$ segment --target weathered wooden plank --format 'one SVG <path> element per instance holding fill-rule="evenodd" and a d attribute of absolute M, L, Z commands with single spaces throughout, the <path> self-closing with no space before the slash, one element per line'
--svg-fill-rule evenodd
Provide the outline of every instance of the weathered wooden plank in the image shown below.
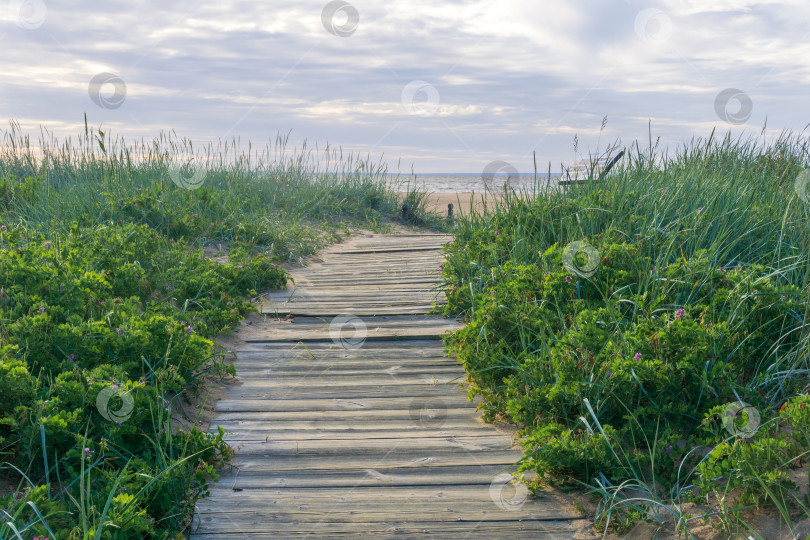
<path fill-rule="evenodd" d="M 199 521 L 201 529 L 220 520 L 225 521 L 230 519 L 240 523 L 251 520 L 268 519 L 274 523 L 291 522 L 296 521 L 303 524 L 317 522 L 320 518 L 327 523 L 388 522 L 393 520 L 431 522 L 438 522 L 450 519 L 456 522 L 502 521 L 518 517 L 510 514 L 491 500 L 464 505 L 457 501 L 447 501 L 439 500 L 428 506 L 404 505 L 396 502 L 378 501 L 358 507 L 357 503 L 324 502 L 319 504 L 305 503 L 298 501 L 289 502 L 271 499 L 266 506 L 240 504 L 220 511 L 209 511 Z M 555 515 L 534 506 L 527 509 L 517 509 L 521 520 L 560 521 L 563 516 Z M 209 508 L 208 504 L 203 504 L 201 508 Z"/>
<path fill-rule="evenodd" d="M 363 277 L 362 283 L 370 286 L 381 285 L 402 286 L 406 284 L 417 284 L 423 287 L 436 285 L 436 278 L 432 275 L 409 274 L 375 273 Z M 313 286 L 320 286 L 328 288 L 332 288 L 335 286 L 357 285 L 359 280 L 356 274 L 335 275 L 331 273 L 325 273 L 321 275 L 302 276 L 301 279 L 304 283 Z M 299 283 L 298 278 L 295 283 Z"/>
<path fill-rule="evenodd" d="M 258 388 L 271 389 L 283 388 L 292 389 L 337 388 L 346 389 L 351 388 L 389 386 L 431 385 L 458 384 L 465 381 L 465 377 L 458 373 L 427 376 L 420 373 L 415 375 L 402 375 L 395 372 L 383 373 L 373 376 L 365 375 L 361 376 L 353 375 L 338 376 L 334 373 L 324 370 L 315 370 L 296 377 L 282 377 L 268 376 L 264 377 L 258 374 L 243 380 L 240 389 L 254 389 Z"/>
<path fill-rule="evenodd" d="M 449 427 L 442 425 L 443 419 L 438 414 L 433 421 L 437 424 L 437 428 L 425 429 L 430 427 L 430 421 L 426 420 L 423 428 L 417 420 L 398 428 L 379 430 L 368 430 L 361 428 L 337 430 L 325 426 L 321 429 L 297 430 L 270 428 L 265 423 L 258 423 L 238 426 L 220 425 L 227 431 L 229 440 L 261 440 L 267 437 L 277 441 L 325 440 L 392 439 L 442 437 L 456 437 L 484 435 L 492 434 L 491 429 L 484 425 L 476 427 L 466 426 Z"/>
<path fill-rule="evenodd" d="M 237 455 L 264 455 L 269 456 L 292 455 L 308 455 L 315 454 L 325 456 L 343 455 L 349 453 L 357 455 L 375 454 L 384 448 L 390 456 L 432 453 L 469 453 L 472 461 L 476 452 L 496 450 L 500 451 L 513 449 L 512 441 L 500 434 L 487 436 L 399 439 L 380 439 L 366 440 L 362 439 L 335 441 L 321 440 L 291 441 L 281 441 L 265 440 L 257 441 L 233 440 L 238 446 Z"/>
<path fill-rule="evenodd" d="M 384 316 L 364 318 L 364 321 L 368 324 L 383 325 L 399 325 L 408 326 L 431 325 L 453 323 L 459 323 L 458 319 L 445 318 L 438 315 L 431 315 L 427 316 L 421 315 L 417 316 L 411 315 L 403 316 Z M 295 325 L 302 324 L 300 325 L 323 323 L 330 323 L 332 319 L 325 317 L 297 317 L 289 323 Z M 426 340 L 422 347 L 427 348 L 440 345 L 431 340 Z"/>
<path fill-rule="evenodd" d="M 207 513 L 198 520 L 200 530 L 215 530 L 229 523 L 257 525 L 263 520 L 268 520 L 275 525 L 282 523 L 300 523 L 304 528 L 320 521 L 331 524 L 378 523 L 389 523 L 393 521 L 410 522 L 428 522 L 435 523 L 450 520 L 456 523 L 466 523 L 473 525 L 484 521 L 493 522 L 517 519 L 490 501 L 470 507 L 441 504 L 422 508 L 420 513 L 417 507 L 398 507 L 392 504 L 376 503 L 365 508 L 352 510 L 350 505 L 307 505 L 303 504 L 250 509 L 238 507 L 225 512 Z M 550 516 L 547 512 L 523 510 L 520 517 L 522 521 L 553 522 L 561 521 L 559 516 Z"/>
<path fill-rule="evenodd" d="M 235 486 L 244 490 L 259 488 L 263 489 L 277 487 L 292 488 L 361 487 L 385 485 L 392 486 L 444 486 L 478 484 L 489 486 L 500 473 L 514 472 L 515 467 L 511 465 L 474 465 L 435 467 L 430 469 L 414 468 L 391 469 L 386 467 L 384 462 L 366 469 L 321 469 L 282 471 L 259 471 L 241 470 L 235 480 Z"/>
<path fill-rule="evenodd" d="M 269 378 L 277 380 L 288 380 L 308 376 L 318 376 L 330 374 L 337 379 L 344 377 L 371 377 L 385 375 L 393 375 L 404 376 L 415 374 L 426 376 L 437 375 L 451 376 L 459 379 L 465 377 L 465 373 L 459 365 L 426 359 L 415 360 L 405 363 L 400 360 L 371 360 L 348 362 L 343 360 L 340 365 L 335 365 L 337 359 L 318 362 L 308 361 L 284 361 L 278 362 L 268 359 L 262 359 L 240 366 L 239 372 L 243 383 L 250 377 Z"/>
<path fill-rule="evenodd" d="M 409 409 L 418 396 L 404 397 L 356 397 L 346 396 L 342 398 L 323 398 L 301 399 L 291 395 L 286 398 L 248 399 L 241 397 L 237 399 L 223 399 L 218 402 L 216 410 L 224 412 L 251 411 L 260 412 L 279 411 L 312 411 L 335 410 L 355 411 L 360 410 L 376 410 Z M 474 408 L 475 406 L 469 402 L 463 394 L 459 392 L 458 395 L 442 395 L 441 400 L 447 406 L 457 408 Z"/>
<path fill-rule="evenodd" d="M 267 332 L 268 326 L 274 330 L 310 332 L 318 331 L 328 333 L 336 328 L 353 325 L 373 329 L 382 329 L 405 330 L 420 328 L 440 329 L 444 328 L 457 329 L 463 327 L 460 323 L 451 319 L 443 319 L 430 316 L 425 316 L 423 320 L 414 320 L 411 316 L 404 320 L 398 321 L 393 317 L 362 317 L 347 313 L 338 317 L 311 317 L 300 321 L 278 322 L 272 325 L 264 326 L 260 331 Z M 240 330 L 242 334 L 256 332 L 254 325 L 254 329 L 247 327 Z"/>
<path fill-rule="evenodd" d="M 344 343 L 346 348 L 361 348 L 364 341 L 395 341 L 416 338 L 420 339 L 429 338 L 439 339 L 455 328 L 449 325 L 444 327 L 432 328 L 366 328 L 365 330 L 346 327 L 332 331 L 287 329 L 278 327 L 274 328 L 260 329 L 250 333 L 245 333 L 241 336 L 247 343 L 266 342 L 322 342 L 337 341 Z"/>
<path fill-rule="evenodd" d="M 363 503 L 382 503 L 386 502 L 401 503 L 420 501 L 427 502 L 426 506 L 446 501 L 458 502 L 469 501 L 473 503 L 492 501 L 492 495 L 488 490 L 483 492 L 478 484 L 446 486 L 378 486 L 358 488 L 311 488 L 298 490 L 281 488 L 252 489 L 241 491 L 233 491 L 234 476 L 238 481 L 238 475 L 228 473 L 229 482 L 222 482 L 211 486 L 211 496 L 204 501 L 222 501 L 225 496 L 237 496 L 248 509 L 265 501 L 272 505 L 276 501 L 280 504 L 290 504 L 307 502 L 320 503 L 331 501 L 337 504 L 355 501 Z M 564 516 L 576 515 L 567 511 Z"/>
<path fill-rule="evenodd" d="M 236 411 L 220 413 L 217 419 L 222 421 L 237 420 L 247 418 L 277 423 L 284 423 L 289 421 L 306 420 L 325 422 L 336 422 L 350 420 L 364 422 L 378 422 L 388 420 L 397 421 L 412 420 L 414 416 L 409 407 L 400 409 L 356 409 L 348 412 L 344 409 L 291 411 Z M 455 407 L 448 404 L 446 400 L 442 399 L 442 403 L 447 406 L 443 413 L 445 420 L 460 419 L 466 419 L 472 425 L 477 425 L 476 417 L 477 413 L 468 401 L 466 407 Z M 422 407 L 418 403 L 417 407 Z"/>
<path fill-rule="evenodd" d="M 247 515 L 259 517 L 271 512 L 277 515 L 281 514 L 302 521 L 317 515 L 326 517 L 326 521 L 335 523 L 346 522 L 347 516 L 372 521 L 387 521 L 406 518 L 407 521 L 441 521 L 448 518 L 448 512 L 455 521 L 479 521 L 485 518 L 493 519 L 499 516 L 503 519 L 503 510 L 489 500 L 464 504 L 459 500 L 439 500 L 430 506 L 404 505 L 400 502 L 379 501 L 370 501 L 361 507 L 356 501 L 344 502 L 325 501 L 318 503 L 313 503 L 294 500 L 289 502 L 271 498 L 266 504 L 250 504 L 240 503 L 238 506 L 218 509 L 212 504 L 203 503 L 199 506 L 206 514 L 223 516 L 227 514 L 241 518 Z M 560 519 L 560 516 L 551 515 L 538 509 L 521 512 L 521 519 Z"/>
<path fill-rule="evenodd" d="M 264 433 L 277 440 L 360 438 L 364 436 L 371 438 L 380 438 L 393 439 L 405 437 L 439 437 L 492 434 L 491 426 L 482 423 L 477 425 L 466 422 L 449 422 L 442 416 L 443 410 L 435 409 L 424 410 L 424 417 L 414 415 L 414 417 L 404 421 L 369 424 L 349 421 L 311 423 L 305 428 L 301 423 L 291 424 L 271 424 L 263 420 L 253 420 L 247 415 L 244 420 L 229 422 L 220 420 L 217 427 L 221 427 L 230 433 L 239 434 Z"/>
<path fill-rule="evenodd" d="M 414 354 L 412 358 L 408 357 L 410 351 L 406 348 L 392 348 L 390 353 L 376 353 L 364 351 L 360 349 L 339 349 L 327 351 L 310 348 L 309 352 L 303 354 L 274 357 L 272 352 L 262 351 L 244 351 L 240 353 L 246 357 L 244 366 L 261 365 L 282 368 L 289 366 L 318 366 L 339 368 L 344 367 L 367 367 L 373 369 L 389 366 L 399 366 L 406 367 L 420 365 L 428 366 L 432 365 L 441 366 L 460 366 L 457 360 L 437 355 L 418 355 Z M 322 342 L 306 343 L 306 345 L 322 345 Z M 368 343 L 376 345 L 383 342 L 376 341 Z M 367 353 L 351 354 L 357 351 L 362 351 Z M 340 354 L 342 350 L 350 354 Z M 259 342 L 255 345 L 262 345 L 267 344 Z"/>
<path fill-rule="evenodd" d="M 404 468 L 413 467 L 428 469 L 433 467 L 471 464 L 471 459 L 467 453 L 445 454 L 417 454 L 409 456 L 388 456 L 384 451 L 376 454 L 358 455 L 351 454 L 332 456 L 326 464 L 323 457 L 317 455 L 275 456 L 268 458 L 257 456 L 239 456 L 239 474 L 248 470 L 256 472 L 265 471 L 307 470 L 327 467 L 333 469 L 367 469 L 384 462 L 388 467 Z M 513 450 L 500 451 L 477 452 L 473 463 L 480 465 L 495 465 L 508 466 L 516 463 L 521 457 L 521 453 Z M 222 488 L 229 488 L 232 483 L 223 482 L 217 485 Z M 469 493 L 465 493 L 464 497 L 469 499 Z"/>
<path fill-rule="evenodd" d="M 419 256 L 410 255 L 405 258 L 399 253 L 389 253 L 391 254 L 379 253 L 354 256 L 346 253 L 342 253 L 340 259 L 340 268 L 344 268 L 352 266 L 373 267 L 377 267 L 389 265 L 396 266 L 397 268 L 427 266 L 434 268 L 441 264 L 444 255 L 438 252 L 435 254 Z M 326 263 L 321 263 L 308 266 L 301 270 L 301 274 L 305 275 L 314 269 L 322 269 L 335 265 Z"/>
<path fill-rule="evenodd" d="M 366 280 L 360 281 L 356 279 L 344 278 L 332 285 L 328 283 L 329 280 L 327 275 L 318 275 L 317 279 L 324 282 L 318 286 L 328 290 L 358 291 L 381 292 L 406 292 L 414 290 L 440 290 L 441 284 L 436 279 L 429 276 L 407 276 L 411 279 L 404 279 L 394 282 L 390 279 L 382 283 L 371 283 Z M 313 286 L 302 276 L 296 276 L 294 285 L 291 281 L 290 286 L 294 286 L 299 289 L 304 289 Z M 383 278 L 387 276 L 375 276 L 374 279 Z M 281 291 L 275 290 L 271 293 L 278 293 Z"/>
<path fill-rule="evenodd" d="M 443 299 L 445 293 L 434 291 L 424 291 L 406 292 L 391 294 L 384 294 L 374 291 L 358 291 L 351 293 L 352 299 L 364 302 L 401 301 L 408 301 L 419 304 L 430 303 L 439 299 Z M 297 288 L 292 294 L 265 296 L 266 300 L 277 303 L 311 301 L 346 302 L 348 296 L 346 291 L 335 290 L 328 293 L 320 293 L 304 292 Z"/>
<path fill-rule="evenodd" d="M 451 320 L 427 319 L 422 324 L 415 324 L 411 321 L 404 325 L 400 325 L 390 320 L 381 320 L 371 317 L 362 317 L 349 314 L 345 314 L 332 319 L 330 323 L 313 323 L 303 324 L 281 323 L 273 325 L 247 327 L 240 330 L 240 336 L 245 342 L 266 341 L 316 341 L 365 339 L 372 340 L 403 338 L 436 339 L 448 332 L 462 327 L 461 323 Z"/>
<path fill-rule="evenodd" d="M 339 351 L 349 354 L 374 354 L 378 352 L 407 350 L 418 356 L 421 351 L 426 351 L 430 356 L 442 350 L 443 346 L 441 342 L 433 339 L 425 339 L 423 340 L 411 340 L 402 343 L 380 342 L 373 342 L 366 344 L 363 349 L 344 349 L 333 343 L 316 343 L 303 345 L 280 343 L 268 343 L 252 344 L 238 348 L 235 352 L 270 351 L 281 353 L 287 350 L 293 352 L 302 351 Z M 245 326 L 234 334 L 238 335 L 249 331 L 254 326 Z"/>
<path fill-rule="evenodd" d="M 262 342 L 250 344 L 251 348 L 237 350 L 241 358 L 248 362 L 254 360 L 265 360 L 277 362 L 300 359 L 309 361 L 336 362 L 335 366 L 344 361 L 366 362 L 373 361 L 397 361 L 407 365 L 412 360 L 432 360 L 442 364 L 454 364 L 458 361 L 443 355 L 442 349 L 420 350 L 410 344 L 420 341 L 415 339 L 398 343 L 392 342 L 370 341 L 361 348 L 346 348 L 331 342 L 315 342 L 306 344 Z M 286 350 L 280 346 L 285 345 L 291 350 Z M 390 345 L 384 349 L 383 345 Z"/>
<path fill-rule="evenodd" d="M 377 307 L 340 306 L 333 308 L 315 306 L 297 306 L 294 304 L 282 304 L 284 305 L 269 306 L 265 305 L 260 308 L 261 313 L 281 315 L 304 316 L 336 316 L 346 312 L 349 307 L 353 314 L 359 316 L 395 315 L 414 314 L 426 314 L 431 312 L 436 307 L 432 305 L 411 306 Z"/>
<path fill-rule="evenodd" d="M 268 388 L 254 387 L 246 388 L 242 386 L 230 389 L 225 393 L 229 399 L 222 400 L 226 402 L 234 398 L 246 401 L 256 400 L 289 401 L 301 402 L 305 400 L 313 402 L 319 402 L 327 400 L 356 403 L 369 401 L 374 399 L 407 400 L 409 404 L 415 400 L 423 398 L 441 399 L 454 389 L 461 393 L 457 384 L 448 388 L 442 385 L 425 384 L 421 385 L 401 385 L 392 384 L 388 385 L 368 386 L 355 385 L 307 388 L 303 387 L 291 388 Z"/>
<path fill-rule="evenodd" d="M 378 522 L 358 521 L 350 523 L 333 523 L 315 518 L 309 523 L 298 521 L 290 523 L 280 523 L 259 519 L 249 523 L 230 519 L 225 520 L 216 527 L 209 525 L 204 529 L 200 527 L 194 537 L 203 540 L 218 538 L 239 538 L 260 539 L 286 537 L 336 537 L 341 536 L 371 538 L 389 538 L 395 535 L 415 535 L 439 538 L 457 537 L 462 538 L 504 538 L 504 533 L 510 537 L 529 537 L 540 540 L 573 538 L 575 530 L 569 521 L 545 521 L 533 520 L 519 521 L 516 516 L 505 526 L 504 520 L 490 521 L 483 520 L 468 522 L 454 521 L 451 514 L 443 520 L 431 522 L 413 521 L 395 521 Z"/>

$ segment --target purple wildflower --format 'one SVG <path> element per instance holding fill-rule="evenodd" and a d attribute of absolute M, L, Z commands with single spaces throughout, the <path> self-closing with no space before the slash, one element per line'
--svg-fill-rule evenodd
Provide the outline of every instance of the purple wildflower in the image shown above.
<path fill-rule="evenodd" d="M 671 445 L 668 445 L 664 446 L 663 450 L 666 452 L 669 452 L 673 450 L 673 445 L 669 444 Z"/>
<path fill-rule="evenodd" d="M 85 457 L 89 457 L 95 452 L 88 448 L 84 448 L 83 452 L 84 452 Z"/>
<path fill-rule="evenodd" d="M 69 358 L 71 361 L 75 360 L 75 355 L 71 353 L 69 356 Z"/>
<path fill-rule="evenodd" d="M 635 352 L 634 358 L 636 361 L 640 361 L 642 357 L 642 354 L 637 352 L 636 354 Z"/>
<path fill-rule="evenodd" d="M 187 326 L 187 328 L 186 328 L 188 333 L 191 334 L 193 333 L 193 330 L 191 326 L 189 326 L 191 325 Z"/>
<path fill-rule="evenodd" d="M 118 327 L 116 331 L 119 335 L 123 334 L 123 332 L 122 328 Z"/>
<path fill-rule="evenodd" d="M 565 280 L 570 282 L 571 281 L 573 280 L 572 276 L 568 275 L 566 277 L 565 275 Z"/>
<path fill-rule="evenodd" d="M 1 225 L 3 226 L 0 226 L 0 230 L 4 231 L 6 230 L 6 226 L 5 225 Z"/>
<path fill-rule="evenodd" d="M 683 309 L 678 309 L 677 311 L 676 309 L 675 318 L 676 320 L 681 319 L 683 319 L 685 315 L 685 310 Z"/>
<path fill-rule="evenodd" d="M 40 306 L 39 310 L 38 308 L 38 313 L 42 314 L 43 313 L 44 313 L 46 309 L 45 306 Z"/>
<path fill-rule="evenodd" d="M 46 241 L 44 244 L 45 247 L 49 247 L 53 244 L 49 241 Z"/>

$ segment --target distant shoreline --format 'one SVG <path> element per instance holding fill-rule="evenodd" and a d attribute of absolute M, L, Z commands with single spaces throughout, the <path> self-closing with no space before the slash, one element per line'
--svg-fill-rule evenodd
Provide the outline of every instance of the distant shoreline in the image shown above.
<path fill-rule="evenodd" d="M 485 201 L 490 205 L 499 199 L 502 195 L 490 193 L 486 194 L 481 193 L 461 192 L 435 192 L 427 194 L 426 198 L 428 202 L 427 209 L 441 214 L 446 215 L 448 208 L 448 204 L 452 203 L 454 207 L 453 210 L 456 215 L 465 213 L 469 211 L 471 204 L 477 210 L 482 210 Z M 406 196 L 406 192 L 397 192 L 402 200 Z"/>
<path fill-rule="evenodd" d="M 388 176 L 394 176 L 407 177 L 414 176 L 418 178 L 421 177 L 440 176 L 445 177 L 451 176 L 468 177 L 483 177 L 482 173 L 478 172 L 479 173 L 416 173 L 412 174 L 398 173 L 388 173 Z M 532 178 L 536 175 L 533 173 L 520 173 L 516 175 L 512 174 L 511 177 L 528 178 Z M 538 172 L 537 177 L 540 178 L 545 178 L 549 176 L 548 172 Z M 563 173 L 557 172 L 552 172 L 550 175 L 553 178 L 562 176 Z M 506 175 L 498 175 L 497 177 L 503 178 Z"/>

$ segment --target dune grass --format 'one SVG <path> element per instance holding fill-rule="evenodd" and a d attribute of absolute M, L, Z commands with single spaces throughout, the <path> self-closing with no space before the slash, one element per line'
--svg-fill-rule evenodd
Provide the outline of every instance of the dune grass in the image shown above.
<path fill-rule="evenodd" d="M 287 136 L 279 136 L 262 148 L 237 140 L 221 141 L 198 148 L 189 140 L 166 132 L 154 140 L 130 143 L 88 126 L 76 140 L 58 141 L 45 132 L 34 142 L 13 123 L 0 142 L 0 209 L 12 213 L 7 218 L 39 231 L 65 230 L 75 221 L 82 227 L 103 223 L 141 223 L 161 231 L 169 237 L 205 242 L 242 241 L 270 253 L 275 259 L 292 261 L 315 251 L 351 226 L 381 228 L 401 210 L 397 191 L 406 191 L 411 214 L 436 227 L 442 223 L 425 212 L 423 196 L 409 177 L 389 179 L 386 165 L 329 147 L 289 149 Z"/>
<path fill-rule="evenodd" d="M 459 218 L 443 271 L 449 302 L 445 313 L 463 316 L 469 324 L 446 340 L 467 368 L 487 418 L 502 416 L 522 426 L 526 453 L 521 470 L 539 473 L 533 485 L 568 483 L 592 491 L 600 505 L 594 517 L 601 530 L 624 531 L 642 519 L 689 538 L 694 527 L 710 525 L 734 536 L 744 533 L 759 537 L 746 523 L 746 510 L 764 505 L 777 510 L 787 530 L 807 516 L 807 494 L 796 489 L 797 470 L 805 477 L 810 429 L 808 299 L 810 283 L 810 193 L 795 187 L 808 163 L 807 141 L 786 133 L 767 146 L 752 139 L 695 139 L 670 156 L 654 145 L 634 146 L 609 175 L 559 190 L 544 190 L 539 178 L 536 193 L 508 193 L 479 212 L 472 208 Z"/>
<path fill-rule="evenodd" d="M 233 456 L 223 433 L 180 428 L 171 420 L 174 403 L 202 391 L 204 378 L 234 374 L 212 339 L 234 327 L 253 306 L 247 300 L 265 289 L 286 287 L 288 275 L 278 264 L 298 261 L 327 243 L 339 240 L 352 228 L 385 230 L 400 211 L 399 184 L 388 182 L 385 166 L 328 148 L 288 150 L 286 136 L 259 150 L 231 140 L 197 150 L 191 142 L 171 134 L 131 144 L 88 126 L 76 140 L 57 141 L 45 133 L 34 143 L 13 124 L 0 143 L 0 400 L 0 538 L 178 538 L 188 525 L 196 499 L 206 495 L 209 483 Z M 405 184 L 411 216 L 425 223 L 442 223 L 424 212 L 423 194 Z M 214 261 L 201 248 L 224 245 L 226 258 Z"/>

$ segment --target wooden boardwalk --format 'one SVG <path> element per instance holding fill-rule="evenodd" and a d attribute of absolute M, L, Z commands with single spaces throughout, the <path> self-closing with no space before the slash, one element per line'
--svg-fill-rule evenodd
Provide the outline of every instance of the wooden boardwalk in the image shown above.
<path fill-rule="evenodd" d="M 199 502 L 191 537 L 197 539 L 363 536 L 380 537 L 401 536 L 515 538 L 572 538 L 576 513 L 553 500 L 531 500 L 524 485 L 513 485 L 508 474 L 523 454 L 514 448 L 511 435 L 479 420 L 460 383 L 466 379 L 462 365 L 445 355 L 440 336 L 459 323 L 426 314 L 443 297 L 435 291 L 445 235 L 408 234 L 404 235 L 361 235 L 326 250 L 318 263 L 294 272 L 296 289 L 269 295 L 261 311 L 268 314 L 267 322 L 239 330 L 245 346 L 237 352 L 237 371 L 243 384 L 230 389 L 218 405 L 216 424 L 226 429 L 229 443 L 238 448 L 233 470 L 212 487 L 210 497 Z"/>

